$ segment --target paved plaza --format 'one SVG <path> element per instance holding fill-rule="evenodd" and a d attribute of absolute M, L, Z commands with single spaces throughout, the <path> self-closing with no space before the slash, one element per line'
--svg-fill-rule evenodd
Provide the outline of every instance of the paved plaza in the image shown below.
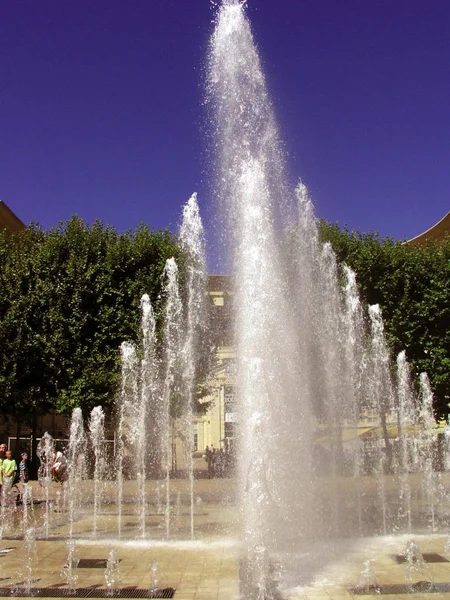
<path fill-rule="evenodd" d="M 186 481 L 178 480 L 171 481 L 171 495 L 170 542 L 165 540 L 166 528 L 163 514 L 157 508 L 159 493 L 154 482 L 147 482 L 149 503 L 146 521 L 145 539 L 138 537 L 138 518 L 133 493 L 135 482 L 126 482 L 124 493 L 126 502 L 122 511 L 122 532 L 120 540 L 115 531 L 117 516 L 114 501 L 114 483 L 104 489 L 104 501 L 97 522 L 97 530 L 94 538 L 92 516 L 81 510 L 73 526 L 73 537 L 80 562 L 76 571 L 77 579 L 76 587 L 81 591 L 90 588 L 92 598 L 105 593 L 105 563 L 111 549 L 115 549 L 119 559 L 120 587 L 127 597 L 133 598 L 151 586 L 150 563 L 157 561 L 158 589 L 173 588 L 175 600 L 231 600 L 239 598 L 239 581 L 240 548 L 237 540 L 239 528 L 234 483 L 231 479 L 195 480 L 195 540 L 190 540 L 190 515 Z M 274 578 L 281 581 L 274 600 L 359 598 L 369 600 L 381 597 L 390 600 L 413 597 L 418 600 L 450 598 L 450 563 L 446 554 L 447 535 L 442 532 L 434 534 L 391 536 L 344 540 L 315 545 L 313 540 L 301 551 L 283 557 L 284 568 L 273 565 Z M 35 505 L 32 516 L 36 529 L 36 556 L 32 556 L 31 591 L 42 597 L 67 597 L 67 585 L 61 574 L 68 550 L 66 542 L 68 531 L 67 518 L 61 502 L 61 486 L 54 483 L 48 491 L 49 509 L 44 501 L 47 492 L 33 482 Z M 2 596 L 24 595 L 25 564 L 29 552 L 23 542 L 22 510 L 20 506 L 3 534 L 0 544 L 0 582 Z M 415 565 L 411 573 L 414 593 L 407 592 L 408 572 L 403 560 L 406 544 L 414 539 L 427 562 Z M 84 494 L 88 499 L 92 491 L 91 482 L 85 482 Z M 48 518 L 48 534 L 45 533 L 44 518 Z M 369 571 L 364 563 L 371 560 Z"/>

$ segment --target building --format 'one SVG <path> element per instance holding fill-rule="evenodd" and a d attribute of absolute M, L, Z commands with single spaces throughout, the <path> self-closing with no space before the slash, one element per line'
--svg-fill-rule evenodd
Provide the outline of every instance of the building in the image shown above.
<path fill-rule="evenodd" d="M 25 224 L 17 216 L 6 204 L 6 203 L 0 200 L 0 231 L 5 230 L 9 233 L 15 233 L 26 229 Z"/>
<path fill-rule="evenodd" d="M 437 242 L 441 241 L 448 235 L 450 235 L 450 212 L 448 212 L 440 221 L 430 228 L 421 234 L 403 243 L 407 245 L 414 245 L 425 246 L 428 241 L 433 241 Z"/>
<path fill-rule="evenodd" d="M 216 348 L 216 361 L 207 384 L 208 394 L 203 398 L 203 402 L 209 402 L 210 406 L 206 413 L 197 418 L 195 435 L 196 439 L 196 449 L 200 452 L 212 444 L 217 448 L 223 447 L 232 448 L 234 442 L 236 417 L 235 372 L 235 353 L 233 345 L 233 318 L 232 314 L 234 294 L 233 290 L 234 280 L 231 275 L 208 275 L 208 294 L 210 314 L 210 319 L 213 342 Z"/>

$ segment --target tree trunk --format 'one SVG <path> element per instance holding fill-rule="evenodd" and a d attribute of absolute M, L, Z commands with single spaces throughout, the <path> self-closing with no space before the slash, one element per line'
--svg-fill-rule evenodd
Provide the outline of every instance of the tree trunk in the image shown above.
<path fill-rule="evenodd" d="M 16 454 L 23 449 L 21 447 L 20 437 L 21 431 L 21 427 L 22 423 L 20 418 L 17 422 L 16 425 L 16 441 L 14 451 L 15 455 Z"/>
<path fill-rule="evenodd" d="M 29 467 L 30 479 L 36 479 L 39 466 L 40 462 L 36 453 L 37 445 L 37 416 L 36 411 L 37 410 L 33 409 L 32 418 L 32 443 L 31 452 L 32 456 Z"/>

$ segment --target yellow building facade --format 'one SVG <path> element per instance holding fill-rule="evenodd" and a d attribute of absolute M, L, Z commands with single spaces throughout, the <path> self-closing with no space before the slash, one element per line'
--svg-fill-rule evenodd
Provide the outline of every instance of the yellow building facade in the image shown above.
<path fill-rule="evenodd" d="M 195 427 L 196 448 L 198 452 L 204 451 L 206 447 L 212 445 L 216 448 L 232 449 L 234 443 L 236 419 L 235 368 L 235 353 L 233 345 L 233 278 L 229 275 L 208 275 L 208 295 L 212 336 L 216 351 L 216 360 L 206 386 L 208 391 L 202 401 L 210 404 L 205 414 L 198 417 Z"/>

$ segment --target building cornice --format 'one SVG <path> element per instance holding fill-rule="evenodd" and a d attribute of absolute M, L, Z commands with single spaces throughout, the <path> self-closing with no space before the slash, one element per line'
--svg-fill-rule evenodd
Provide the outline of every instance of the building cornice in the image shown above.
<path fill-rule="evenodd" d="M 409 245 L 416 245 L 425 246 L 428 241 L 438 242 L 444 239 L 446 235 L 450 235 L 450 212 L 448 212 L 440 221 L 430 228 L 421 234 L 403 243 Z"/>

